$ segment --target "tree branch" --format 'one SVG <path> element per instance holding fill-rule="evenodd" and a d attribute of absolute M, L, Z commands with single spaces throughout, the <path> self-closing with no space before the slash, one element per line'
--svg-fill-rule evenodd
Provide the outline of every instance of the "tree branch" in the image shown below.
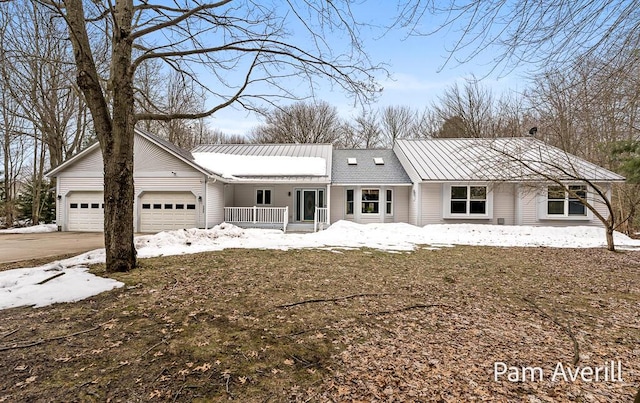
<path fill-rule="evenodd" d="M 579 350 L 579 345 L 574 333 L 569 324 L 564 324 L 559 321 L 556 317 L 553 317 L 548 314 L 537 304 L 532 300 L 526 297 L 522 297 L 523 301 L 527 303 L 539 314 L 552 322 L 562 330 L 566 334 L 570 337 L 573 347 L 573 359 L 572 363 L 575 367 L 579 363 L 580 359 Z"/>
<path fill-rule="evenodd" d="M 354 294 L 340 297 L 330 298 L 321 298 L 305 300 L 297 302 L 286 304 L 276 306 L 276 308 L 287 308 L 300 305 L 315 303 L 330 302 L 334 302 L 346 300 L 355 298 L 364 297 L 370 297 L 383 296 L 394 295 L 396 294 L 384 293 L 361 293 L 359 294 Z"/>

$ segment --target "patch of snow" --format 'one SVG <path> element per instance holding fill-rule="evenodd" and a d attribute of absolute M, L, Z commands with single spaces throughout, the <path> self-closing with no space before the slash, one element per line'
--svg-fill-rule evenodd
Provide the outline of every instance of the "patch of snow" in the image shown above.
<path fill-rule="evenodd" d="M 124 285 L 124 284 L 115 280 L 96 276 L 88 272 L 87 265 L 104 262 L 105 258 L 104 249 L 97 249 L 72 258 L 54 262 L 40 267 L 17 269 L 5 271 L 0 271 L 0 309 L 4 309 L 22 306 L 29 306 L 40 307 L 60 302 L 75 302 Z M 42 284 L 37 284 L 60 273 L 64 274 Z"/>
<path fill-rule="evenodd" d="M 324 158 L 316 157 L 265 156 L 241 155 L 218 153 L 210 153 L 202 152 L 193 154 L 196 163 L 226 178 L 232 178 L 238 176 L 326 176 L 326 162 Z"/>
<path fill-rule="evenodd" d="M 230 224 L 224 223 L 207 230 L 191 229 L 161 232 L 157 234 L 136 237 L 134 242 L 140 258 L 196 253 L 207 251 L 216 251 L 230 248 L 279 249 L 283 250 L 309 248 L 328 250 L 347 250 L 357 248 L 368 248 L 397 252 L 407 252 L 419 249 L 437 249 L 454 245 L 468 245 L 510 247 L 532 247 L 589 248 L 605 246 L 605 229 L 593 227 L 539 227 L 472 224 L 443 224 L 418 227 L 402 223 L 374 224 L 359 224 L 347 221 L 338 221 L 325 230 L 317 233 L 284 233 L 279 230 L 257 229 L 244 229 Z M 87 265 L 105 262 L 105 249 L 99 249 L 68 259 L 35 268 L 11 270 L 0 272 L 0 309 L 28 305 L 42 306 L 58 302 L 70 302 L 80 300 L 124 285 L 114 280 L 95 276 L 87 272 Z M 617 231 L 613 236 L 619 249 L 640 249 L 640 240 L 634 240 Z M 66 273 L 42 285 L 36 284 L 60 272 Z"/>
<path fill-rule="evenodd" d="M 5 234 L 32 233 L 36 233 L 57 232 L 57 224 L 39 224 L 41 225 L 29 226 L 31 227 L 12 228 L 0 230 L 0 234 L 4 233 Z"/>

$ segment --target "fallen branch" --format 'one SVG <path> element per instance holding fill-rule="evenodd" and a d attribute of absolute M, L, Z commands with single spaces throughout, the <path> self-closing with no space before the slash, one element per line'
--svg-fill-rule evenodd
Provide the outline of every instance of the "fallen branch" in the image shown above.
<path fill-rule="evenodd" d="M 451 305 L 441 304 L 417 304 L 393 310 L 373 312 L 361 313 L 361 315 L 366 316 L 378 316 L 403 312 L 411 310 L 435 307 L 447 307 L 451 308 Z"/>
<path fill-rule="evenodd" d="M 574 333 L 568 323 L 566 324 L 561 323 L 556 317 L 553 317 L 547 313 L 537 304 L 532 300 L 526 297 L 521 298 L 527 303 L 539 314 L 543 317 L 549 320 L 559 327 L 563 332 L 569 336 L 572 341 L 573 347 L 573 351 L 574 355 L 572 363 L 575 367 L 579 363 L 580 359 L 579 352 L 579 345 Z"/>
<path fill-rule="evenodd" d="M 48 282 L 65 274 L 65 272 L 60 272 L 48 278 L 37 283 L 35 284 L 38 285 L 42 285 Z"/>
<path fill-rule="evenodd" d="M 0 352 L 14 349 L 18 349 L 31 347 L 53 341 L 67 338 L 94 331 L 100 329 L 101 326 L 95 326 L 95 327 L 77 332 L 65 335 L 45 339 L 41 339 L 30 341 L 18 342 L 8 346 L 0 346 Z"/>
<path fill-rule="evenodd" d="M 15 329 L 6 333 L 2 335 L 0 335 L 0 339 L 3 339 L 15 333 L 20 329 L 18 328 Z"/>
<path fill-rule="evenodd" d="M 144 356 L 154 349 L 162 344 L 166 344 L 168 340 L 168 338 L 163 338 L 161 341 L 155 344 L 148 349 L 143 353 L 139 356 L 142 357 Z"/>
<path fill-rule="evenodd" d="M 395 295 L 388 293 L 362 293 L 360 294 L 354 294 L 340 297 L 330 298 L 326 298 L 312 299 L 281 305 L 276 306 L 276 308 L 286 308 L 295 306 L 300 305 L 314 303 L 331 302 L 335 302 L 350 299 L 361 297 L 371 297 L 382 296 Z"/>

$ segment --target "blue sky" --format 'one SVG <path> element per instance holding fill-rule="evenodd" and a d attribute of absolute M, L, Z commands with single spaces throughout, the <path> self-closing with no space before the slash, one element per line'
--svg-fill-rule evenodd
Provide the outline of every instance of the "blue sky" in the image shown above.
<path fill-rule="evenodd" d="M 374 108 L 392 105 L 406 105 L 422 110 L 436 100 L 446 88 L 471 76 L 483 77 L 483 84 L 493 89 L 496 95 L 509 89 L 520 90 L 524 88 L 523 76 L 517 70 L 501 78 L 498 70 L 491 73 L 493 55 L 488 52 L 470 62 L 460 65 L 454 59 L 444 66 L 448 53 L 448 49 L 458 37 L 457 33 L 447 30 L 428 36 L 408 36 L 405 30 L 399 28 L 391 31 L 380 37 L 379 32 L 363 32 L 365 39 L 365 47 L 373 62 L 385 63 L 392 79 L 382 79 L 379 83 L 384 89 Z M 252 128 L 261 123 L 259 116 L 234 108 L 228 108 L 219 112 L 209 120 L 210 127 L 219 129 L 228 134 L 245 134 Z M 355 10 L 360 20 L 379 25 L 389 24 L 389 16 L 396 14 L 394 2 L 383 2 L 376 7 L 370 7 L 371 2 L 366 2 L 368 9 L 361 8 Z M 335 105 L 344 118 L 357 114 L 357 109 L 353 109 L 353 101 L 346 95 L 338 91 L 333 92 L 328 90 L 320 94 L 318 98 Z M 432 17 L 425 15 L 422 21 L 423 31 L 435 26 L 439 22 Z"/>

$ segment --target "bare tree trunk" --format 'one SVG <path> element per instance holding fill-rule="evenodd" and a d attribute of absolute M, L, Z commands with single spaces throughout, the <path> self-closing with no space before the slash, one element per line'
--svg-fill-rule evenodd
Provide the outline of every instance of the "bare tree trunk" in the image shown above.
<path fill-rule="evenodd" d="M 14 196 L 13 189 L 13 175 L 12 168 L 10 164 L 10 150 L 11 138 L 9 128 L 5 126 L 4 131 L 3 154 L 4 181 L 5 209 L 5 224 L 10 227 L 13 225 L 14 220 L 13 211 L 14 210 L 13 203 L 14 205 L 13 196 Z"/>
<path fill-rule="evenodd" d="M 31 225 L 39 225 L 39 220 L 38 207 L 40 203 L 40 192 L 41 188 L 40 183 L 38 180 L 38 167 L 40 159 L 39 154 L 40 147 L 44 147 L 44 145 L 39 143 L 37 134 L 34 132 L 34 147 L 33 164 L 34 164 L 31 184 L 32 186 L 32 191 L 31 216 Z"/>
<path fill-rule="evenodd" d="M 605 224 L 606 234 L 607 250 L 612 251 L 616 251 L 614 241 L 614 236 L 615 220 L 613 216 L 613 212 L 609 212 L 611 213 L 604 224 Z"/>
<path fill-rule="evenodd" d="M 615 248 L 613 236 L 613 232 L 614 232 L 612 228 L 608 228 L 606 229 L 606 233 L 607 249 L 610 251 L 615 251 Z"/>
<path fill-rule="evenodd" d="M 134 136 L 133 71 L 131 64 L 132 44 L 128 36 L 130 32 L 121 29 L 114 31 L 112 61 L 113 110 L 112 127 L 110 133 L 105 133 L 102 146 L 104 165 L 104 179 L 105 213 L 104 221 L 106 256 L 106 265 L 109 271 L 128 271 L 136 267 L 136 252 L 133 241 L 133 206 L 134 202 L 133 157 Z M 121 27 L 131 27 L 133 8 L 132 1 L 121 1 L 116 4 L 116 13 Z M 126 239 L 127 243 L 120 240 Z"/>
<path fill-rule="evenodd" d="M 133 172 L 133 143 L 135 122 L 133 112 L 133 69 L 131 65 L 132 43 L 130 35 L 133 8 L 132 0 L 118 1 L 115 6 L 116 23 L 119 28 L 113 33 L 111 70 L 113 103 L 112 116 L 99 79 L 85 24 L 84 8 L 82 0 L 66 0 L 67 16 L 78 72 L 77 81 L 92 115 L 94 127 L 100 143 L 104 162 L 104 190 L 105 200 L 104 229 L 107 271 L 118 272 L 132 270 L 136 265 L 136 253 L 133 241 L 133 211 L 134 195 Z"/>

